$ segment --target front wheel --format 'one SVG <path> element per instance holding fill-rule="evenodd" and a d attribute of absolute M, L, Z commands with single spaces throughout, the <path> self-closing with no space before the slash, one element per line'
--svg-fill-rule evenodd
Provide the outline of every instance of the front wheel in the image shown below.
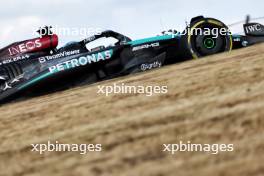
<path fill-rule="evenodd" d="M 226 25 L 220 21 L 212 18 L 207 18 L 201 17 L 193 20 L 183 33 L 183 35 L 181 41 L 181 46 L 185 57 L 190 58 L 197 58 L 214 54 L 229 51 L 231 51 L 233 46 L 232 37 L 231 33 Z"/>

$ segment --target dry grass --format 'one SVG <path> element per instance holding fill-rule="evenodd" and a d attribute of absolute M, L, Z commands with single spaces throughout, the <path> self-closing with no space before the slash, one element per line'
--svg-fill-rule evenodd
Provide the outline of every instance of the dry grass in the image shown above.
<path fill-rule="evenodd" d="M 108 85 L 114 82 L 122 82 L 135 85 L 168 85 L 169 93 L 165 95 L 157 95 L 150 97 L 142 95 L 112 95 L 108 97 L 97 94 L 97 85 L 83 87 L 0 107 L 0 175 L 47 175 L 65 176 L 80 175 L 131 176 L 164 175 L 209 176 L 213 175 L 230 176 L 259 176 L 264 175 L 264 70 L 264 45 L 258 46 L 223 54 L 200 60 L 192 61 L 162 68 L 158 70 L 101 83 L 99 85 Z M 47 143 L 48 139 L 52 141 L 57 140 L 61 143 L 103 143 L 103 152 L 80 155 L 76 153 L 48 153 L 41 155 L 30 151 L 32 143 Z M 179 153 L 172 155 L 162 152 L 162 143 L 177 143 L 181 140 L 196 143 L 233 143 L 236 151 L 214 155 L 199 152 Z"/>

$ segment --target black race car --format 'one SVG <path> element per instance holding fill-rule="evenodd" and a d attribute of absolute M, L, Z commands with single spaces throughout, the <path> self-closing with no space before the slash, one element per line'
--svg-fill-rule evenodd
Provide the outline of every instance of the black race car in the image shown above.
<path fill-rule="evenodd" d="M 89 84 L 96 82 L 142 71 L 150 70 L 156 68 L 166 65 L 227 51 L 238 48 L 244 47 L 264 41 L 264 26 L 257 23 L 247 23 L 244 25 L 245 35 L 232 35 L 225 24 L 218 20 L 211 18 L 205 18 L 201 15 L 192 19 L 189 26 L 184 31 L 180 33 L 174 30 L 167 31 L 160 35 L 155 37 L 132 41 L 130 38 L 113 31 L 105 31 L 79 42 L 72 42 L 67 44 L 63 47 L 57 49 L 58 41 L 57 35 L 51 33 L 49 27 L 43 28 L 39 31 L 41 35 L 40 38 L 14 43 L 0 50 L 0 100 L 1 102 L 20 97 L 35 95 L 68 88 L 78 85 Z M 112 45 L 106 47 L 100 46 L 88 49 L 87 45 L 100 38 L 113 38 L 116 42 Z"/>

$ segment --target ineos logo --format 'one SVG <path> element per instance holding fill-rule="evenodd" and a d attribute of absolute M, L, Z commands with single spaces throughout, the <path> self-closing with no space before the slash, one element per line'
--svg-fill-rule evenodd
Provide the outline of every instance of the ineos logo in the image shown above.
<path fill-rule="evenodd" d="M 14 55 L 22 53 L 26 53 L 26 52 L 34 50 L 34 49 L 42 47 L 42 45 L 39 39 L 32 41 L 30 41 L 26 42 L 18 45 L 18 46 L 11 47 L 8 49 L 9 53 L 11 56 Z"/>

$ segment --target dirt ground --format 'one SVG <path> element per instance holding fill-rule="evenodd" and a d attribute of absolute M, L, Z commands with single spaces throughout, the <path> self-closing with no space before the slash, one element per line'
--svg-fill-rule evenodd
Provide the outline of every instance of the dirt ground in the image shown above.
<path fill-rule="evenodd" d="M 19 176 L 23 175 L 64 176 L 86 176 L 90 175 L 117 176 L 145 176 L 152 175 L 161 176 L 165 175 L 192 176 L 264 176 L 264 44 L 253 47 L 202 59 L 187 62 L 166 67 L 152 71 L 88 86 L 65 91 L 17 103 L 0 106 L 0 176 L 12 175 Z M 111 95 L 107 97 L 101 94 L 97 94 L 98 85 L 111 85 L 114 83 L 132 85 L 168 85 L 168 93 L 156 95 L 149 97 L 139 94 Z M 32 151 L 31 144 L 46 143 L 50 141 L 58 141 L 64 144 L 93 144 L 102 143 L 103 152 L 91 152 L 85 155 L 81 155 L 77 152 L 47 152 L 42 155 Z M 174 155 L 163 151 L 163 144 L 176 144 L 180 141 L 205 144 L 234 144 L 234 152 L 222 152 L 216 155 L 204 152 L 178 152 Z"/>

